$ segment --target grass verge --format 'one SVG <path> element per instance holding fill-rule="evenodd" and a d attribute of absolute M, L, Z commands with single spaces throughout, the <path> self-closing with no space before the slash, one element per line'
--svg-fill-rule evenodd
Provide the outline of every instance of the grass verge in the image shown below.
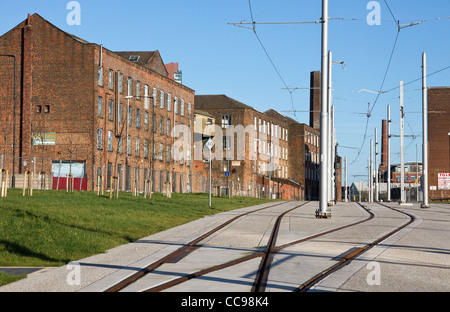
<path fill-rule="evenodd" d="M 208 194 L 172 194 L 171 200 L 158 193 L 154 193 L 151 200 L 133 196 L 129 193 L 120 193 L 119 199 L 109 199 L 109 193 L 98 197 L 95 192 L 80 192 L 68 193 L 61 191 L 33 191 L 33 197 L 23 197 L 21 189 L 9 189 L 7 198 L 0 198 L 0 267 L 22 266 L 27 267 L 37 267 L 58 266 L 96 254 L 104 252 L 109 249 L 209 215 L 244 207 L 265 203 L 268 199 L 237 197 L 232 199 L 215 197 L 212 201 L 212 207 L 208 207 Z M 0 274 L 0 284 L 10 282 L 6 274 Z"/>

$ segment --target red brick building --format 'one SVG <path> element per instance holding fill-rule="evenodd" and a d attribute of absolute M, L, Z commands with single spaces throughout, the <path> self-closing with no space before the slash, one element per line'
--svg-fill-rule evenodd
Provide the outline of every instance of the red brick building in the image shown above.
<path fill-rule="evenodd" d="M 428 90 L 428 171 L 429 199 L 450 199 L 450 87 L 430 87 Z"/>
<path fill-rule="evenodd" d="M 5 126 L 0 141 L 3 168 L 13 171 L 13 155 L 15 164 L 14 171 L 19 175 L 26 170 L 41 171 L 54 176 L 53 187 L 63 184 L 57 176 L 64 179 L 68 169 L 79 179 L 80 189 L 94 189 L 100 175 L 104 183 L 109 183 L 108 177 L 118 176 L 122 190 L 135 186 L 142 191 L 143 181 L 152 177 L 154 191 L 161 191 L 164 182 L 171 182 L 173 190 L 179 192 L 189 191 L 192 171 L 191 165 L 192 146 L 180 142 L 192 142 L 192 131 L 174 131 L 174 126 L 192 126 L 194 106 L 194 91 L 168 77 L 168 72 L 158 52 L 113 52 L 97 44 L 87 42 L 56 27 L 35 13 L 0 37 L 0 55 L 16 55 L 16 98 L 15 113 L 12 99 L 14 91 L 13 63 L 11 58 L 0 56 L 0 72 L 2 76 L 0 87 L 0 123 Z M 12 147 L 15 131 L 14 152 Z"/>
<path fill-rule="evenodd" d="M 216 129 L 214 139 L 215 145 L 212 165 L 214 170 L 214 176 L 218 179 L 222 179 L 224 186 L 237 188 L 233 193 L 248 196 L 267 197 L 271 196 L 277 198 L 294 199 L 294 187 L 296 198 L 303 197 L 300 184 L 290 179 L 289 152 L 288 130 L 289 124 L 276 113 L 261 112 L 254 108 L 229 97 L 225 95 L 196 95 L 195 100 L 197 109 L 207 112 L 215 117 Z M 234 183 L 230 186 L 230 181 Z"/>

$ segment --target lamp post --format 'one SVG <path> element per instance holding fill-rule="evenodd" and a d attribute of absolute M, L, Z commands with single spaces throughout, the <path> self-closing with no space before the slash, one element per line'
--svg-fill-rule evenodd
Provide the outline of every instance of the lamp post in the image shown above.
<path fill-rule="evenodd" d="M 13 110 L 13 146 L 12 144 L 13 150 L 13 160 L 12 179 L 12 188 L 15 188 L 15 138 L 15 125 L 16 105 L 16 55 L 1 54 L 0 56 L 11 57 L 14 59 L 14 83 Z"/>
<path fill-rule="evenodd" d="M 209 152 L 209 207 L 211 207 L 211 173 L 211 169 L 212 155 L 211 151 L 214 145 L 214 142 L 210 139 L 206 142 L 205 146 L 208 148 Z"/>

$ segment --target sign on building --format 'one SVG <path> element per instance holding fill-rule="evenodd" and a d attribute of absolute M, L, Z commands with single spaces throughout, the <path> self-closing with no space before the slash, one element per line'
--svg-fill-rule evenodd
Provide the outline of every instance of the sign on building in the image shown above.
<path fill-rule="evenodd" d="M 47 132 L 49 133 L 32 133 L 32 141 L 34 146 L 51 145 L 56 145 L 56 133 L 52 132 Z"/>
<path fill-rule="evenodd" d="M 438 173 L 438 189 L 441 190 L 450 190 L 450 173 Z"/>

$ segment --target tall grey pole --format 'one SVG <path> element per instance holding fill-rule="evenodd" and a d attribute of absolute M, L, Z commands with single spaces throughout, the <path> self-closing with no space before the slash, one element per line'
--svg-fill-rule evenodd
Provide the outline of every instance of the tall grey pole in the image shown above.
<path fill-rule="evenodd" d="M 367 201 L 370 202 L 370 184 L 371 186 L 370 180 L 371 176 L 370 172 L 371 170 L 370 159 L 370 155 L 367 160 L 368 164 L 368 194 L 367 192 L 368 196 Z"/>
<path fill-rule="evenodd" d="M 375 148 L 374 157 L 375 157 L 374 161 L 375 165 L 374 164 L 375 182 L 375 201 L 378 202 L 379 200 L 379 193 L 378 168 L 378 164 L 377 160 L 378 156 L 378 145 L 377 132 L 377 128 L 375 128 Z"/>
<path fill-rule="evenodd" d="M 387 160 L 387 201 L 390 202 L 391 200 L 391 168 L 390 149 L 390 136 L 391 138 L 390 129 L 391 122 L 390 109 L 390 105 L 388 105 L 387 110 Z"/>
<path fill-rule="evenodd" d="M 422 159 L 423 164 L 422 166 L 423 170 L 422 174 L 423 184 L 423 201 L 421 205 L 422 208 L 429 208 L 428 195 L 428 120 L 427 116 L 428 112 L 427 101 L 426 71 L 426 53 L 424 52 L 422 56 L 422 112 L 423 142 L 422 154 L 423 161 Z"/>
<path fill-rule="evenodd" d="M 406 200 L 405 196 L 404 183 L 404 119 L 403 98 L 403 81 L 400 81 L 400 155 L 401 177 L 400 185 L 401 183 L 400 195 L 401 193 L 400 203 L 404 203 Z"/>
<path fill-rule="evenodd" d="M 211 148 L 209 148 L 209 207 L 211 207 L 211 194 L 212 190 L 211 183 L 211 167 L 212 157 Z"/>
<path fill-rule="evenodd" d="M 419 191 L 418 183 L 419 179 L 418 178 L 418 144 L 416 144 L 416 179 L 415 183 L 416 189 L 416 199 L 418 203 L 419 199 L 419 193 L 418 189 Z"/>
<path fill-rule="evenodd" d="M 370 161 L 369 168 L 370 166 L 369 179 L 369 202 L 373 202 L 373 139 L 371 139 L 370 142 Z"/>
<path fill-rule="evenodd" d="M 347 157 L 345 157 L 345 190 L 344 195 L 345 193 L 345 200 L 343 201 L 348 202 L 348 198 L 347 185 L 348 185 L 347 180 Z"/>
<path fill-rule="evenodd" d="M 333 134 L 332 117 L 331 119 L 332 111 L 331 97 L 332 79 L 332 53 L 331 49 L 328 53 L 328 89 L 327 109 L 328 115 L 328 166 L 327 174 L 328 200 L 328 204 L 332 206 L 333 200 L 333 179 L 332 164 L 333 166 L 332 149 L 333 144 L 332 141 Z"/>
<path fill-rule="evenodd" d="M 328 48 L 328 0 L 322 0 L 322 42 L 321 65 L 321 104 L 320 127 L 320 152 L 321 156 L 320 163 L 320 194 L 319 209 L 316 213 L 316 217 L 326 217 L 331 215 L 328 211 L 328 203 L 327 198 L 328 191 L 327 184 L 328 186 L 327 177 L 328 146 L 328 118 L 327 107 L 328 89 L 327 85 L 328 81 L 328 62 L 327 58 Z"/>
<path fill-rule="evenodd" d="M 331 199 L 334 204 L 336 201 L 336 186 L 335 165 L 336 153 L 335 142 L 335 138 L 334 117 L 334 105 L 332 105 L 331 108 L 331 116 L 329 117 L 331 121 L 331 132 L 330 130 L 331 136 L 331 152 L 328 154 L 331 155 L 331 195 L 332 193 Z"/>

